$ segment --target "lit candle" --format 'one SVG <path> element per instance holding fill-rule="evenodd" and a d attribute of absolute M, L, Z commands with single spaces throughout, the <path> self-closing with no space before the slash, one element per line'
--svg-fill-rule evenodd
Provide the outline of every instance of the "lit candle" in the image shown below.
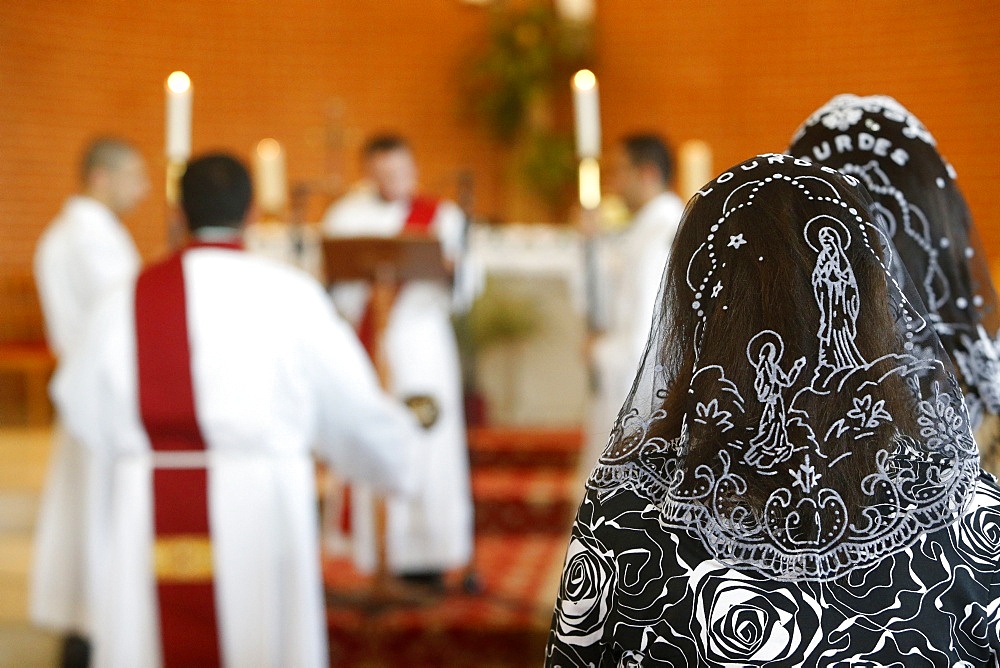
<path fill-rule="evenodd" d="M 287 201 L 287 185 L 284 149 L 276 139 L 268 138 L 260 141 L 257 145 L 255 158 L 256 168 L 256 176 L 257 202 L 263 212 L 273 214 L 282 213 Z"/>
<path fill-rule="evenodd" d="M 601 135 L 597 80 L 594 74 L 589 70 L 584 69 L 577 72 L 574 76 L 572 82 L 576 130 L 576 148 L 578 157 L 583 158 L 600 156 Z"/>
<path fill-rule="evenodd" d="M 595 4 L 594 0 L 556 0 L 556 6 L 561 17 L 567 20 L 582 23 L 588 23 L 593 19 Z"/>
<path fill-rule="evenodd" d="M 707 143 L 701 140 L 688 140 L 681 145 L 678 152 L 679 161 L 679 194 L 686 200 L 712 179 L 713 175 L 712 164 L 712 154 L 711 149 Z"/>
<path fill-rule="evenodd" d="M 189 158 L 191 151 L 192 99 L 192 84 L 188 75 L 180 71 L 175 71 L 168 76 L 166 83 L 166 155 L 169 160 L 175 162 L 184 162 Z"/>

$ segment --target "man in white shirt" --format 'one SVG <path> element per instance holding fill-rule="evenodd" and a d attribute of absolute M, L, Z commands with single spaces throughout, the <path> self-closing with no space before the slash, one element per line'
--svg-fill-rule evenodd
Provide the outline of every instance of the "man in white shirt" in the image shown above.
<path fill-rule="evenodd" d="M 143 158 L 134 146 L 120 138 L 104 137 L 94 140 L 85 151 L 81 167 L 81 193 L 68 198 L 62 210 L 41 236 L 35 254 L 35 276 L 45 320 L 48 344 L 60 360 L 78 343 L 83 327 L 98 300 L 115 286 L 136 276 L 141 260 L 130 236 L 118 218 L 133 210 L 150 191 Z M 30 615 L 37 624 L 71 634 L 64 652 L 70 654 L 84 652 L 76 635 L 84 631 L 89 617 L 83 606 L 83 546 L 86 461 L 84 452 L 56 426 L 51 462 L 38 521 L 31 586 Z"/>
<path fill-rule="evenodd" d="M 35 253 L 35 273 L 50 346 L 58 356 L 64 355 L 78 336 L 94 304 L 112 287 L 135 276 L 140 265 L 140 257 L 128 232 L 119 219 L 134 209 L 149 193 L 149 184 L 143 159 L 135 147 L 123 140 L 107 137 L 94 140 L 86 151 L 81 168 L 81 193 L 70 197 L 59 214 L 41 236 Z"/>
<path fill-rule="evenodd" d="M 671 188 L 674 175 L 674 158 L 666 142 L 656 134 L 638 133 L 623 137 L 611 155 L 611 184 L 633 216 L 624 232 L 599 239 L 601 292 L 605 308 L 605 327 L 590 343 L 588 350 L 597 381 L 588 412 L 584 445 L 580 463 L 580 476 L 586 480 L 603 450 L 618 414 L 630 390 L 647 341 L 661 278 L 683 209 L 683 203 Z"/>
<path fill-rule="evenodd" d="M 465 567 L 471 559 L 473 540 L 473 518 L 461 378 L 457 346 L 450 318 L 454 300 L 450 287 L 441 283 L 415 281 L 402 285 L 391 309 L 383 342 L 392 394 L 405 401 L 431 407 L 425 428 L 427 438 L 419 462 L 425 484 L 413 499 L 389 498 L 386 513 L 386 555 L 389 572 L 416 582 L 439 584 L 444 571 Z M 458 265 L 463 241 L 464 215 L 453 202 L 417 196 L 417 168 L 407 141 L 392 134 L 370 138 L 362 154 L 368 183 L 332 205 L 323 221 L 323 233 L 328 236 L 367 236 L 426 235 L 439 240 L 446 260 Z M 368 489 L 351 487 L 351 540 L 355 564 L 365 573 L 376 568 L 372 502 Z M 364 341 L 370 290 L 366 285 L 335 285 L 332 296 L 339 310 L 356 326 Z"/>
<path fill-rule="evenodd" d="M 91 486 L 90 583 L 95 665 L 102 666 L 208 665 L 327 666 L 328 655 L 319 560 L 313 452 L 347 478 L 405 495 L 417 485 L 414 457 L 424 437 L 410 411 L 381 392 L 371 365 L 350 326 L 336 315 L 321 285 L 302 271 L 242 251 L 241 236 L 251 201 L 251 183 L 244 165 L 225 153 L 191 161 L 181 181 L 181 198 L 192 241 L 185 249 L 152 266 L 102 301 L 88 325 L 84 340 L 58 372 L 52 390 L 70 433 L 87 447 L 105 483 Z"/>

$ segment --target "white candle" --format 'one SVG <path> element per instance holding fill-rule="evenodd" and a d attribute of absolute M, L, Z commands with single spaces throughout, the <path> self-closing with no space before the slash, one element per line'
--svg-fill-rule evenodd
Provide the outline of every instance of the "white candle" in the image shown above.
<path fill-rule="evenodd" d="M 556 0 L 556 7 L 561 17 L 567 20 L 582 23 L 587 23 L 592 20 L 594 13 L 594 0 Z"/>
<path fill-rule="evenodd" d="M 707 143 L 701 140 L 688 140 L 681 144 L 678 153 L 679 161 L 679 182 L 678 187 L 679 193 L 684 199 L 688 199 L 703 186 L 711 180 L 714 175 L 712 165 L 712 154 L 711 149 Z"/>
<path fill-rule="evenodd" d="M 176 71 L 169 75 L 166 82 L 166 156 L 170 161 L 185 162 L 191 154 L 192 96 L 192 87 L 190 78 L 184 72 Z"/>
<path fill-rule="evenodd" d="M 287 185 L 284 149 L 279 142 L 271 138 L 260 140 L 257 146 L 255 154 L 256 194 L 258 205 L 263 212 L 273 214 L 281 213 L 285 207 L 287 200 Z"/>
<path fill-rule="evenodd" d="M 599 157 L 601 141 L 600 118 L 597 81 L 595 75 L 590 71 L 585 69 L 577 72 L 574 76 L 572 82 L 575 118 L 576 142 L 576 147 L 578 158 Z"/>

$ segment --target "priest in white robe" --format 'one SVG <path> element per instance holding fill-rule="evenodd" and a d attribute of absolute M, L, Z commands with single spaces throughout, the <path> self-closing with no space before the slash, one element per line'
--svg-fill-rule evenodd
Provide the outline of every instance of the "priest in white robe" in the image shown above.
<path fill-rule="evenodd" d="M 402 285 L 391 309 L 383 342 L 392 394 L 403 400 L 435 407 L 436 417 L 426 425 L 426 449 L 420 453 L 419 466 L 425 483 L 412 499 L 389 497 L 386 512 L 386 556 L 389 572 L 419 582 L 439 583 L 443 572 L 466 566 L 471 559 L 474 529 L 463 399 L 457 346 L 450 318 L 456 299 L 450 287 L 440 283 L 416 281 Z M 323 219 L 323 233 L 328 236 L 365 236 L 428 235 L 439 240 L 444 254 L 459 275 L 465 222 L 463 213 L 453 202 L 417 196 L 417 170 L 410 148 L 402 137 L 387 135 L 372 138 L 365 146 L 362 157 L 369 183 L 334 203 Z M 351 543 L 356 566 L 365 573 L 377 568 L 371 491 L 353 486 L 350 491 Z M 338 308 L 363 334 L 370 292 L 367 286 L 356 284 L 335 285 L 332 296 Z"/>
<path fill-rule="evenodd" d="M 100 298 L 117 286 L 135 277 L 141 261 L 130 235 L 119 219 L 141 202 L 150 190 L 144 162 L 136 148 L 120 138 L 104 137 L 92 141 L 84 153 L 81 168 L 81 192 L 67 199 L 62 210 L 43 233 L 36 248 L 34 270 L 50 348 L 61 361 L 78 343 L 86 320 Z M 83 605 L 83 547 L 86 474 L 87 468 L 85 452 L 56 425 L 46 484 L 37 523 L 34 560 L 31 578 L 30 617 L 36 624 L 66 633 L 84 634 L 89 618 Z"/>
<path fill-rule="evenodd" d="M 57 373 L 52 391 L 71 434 L 85 444 L 108 478 L 89 488 L 94 666 L 222 665 L 231 666 L 327 666 L 328 654 L 318 544 L 314 452 L 347 478 L 405 495 L 417 485 L 414 455 L 423 436 L 409 410 L 380 391 L 371 365 L 350 326 L 336 315 L 322 286 L 305 272 L 241 251 L 240 238 L 251 200 L 250 178 L 240 161 L 219 153 L 190 162 L 181 184 L 182 207 L 194 240 L 184 250 L 144 270 L 136 280 L 104 299 L 88 325 L 84 340 Z"/>
<path fill-rule="evenodd" d="M 585 427 L 585 441 L 580 463 L 580 477 L 586 480 L 606 444 L 618 413 L 629 393 L 646 344 L 661 278 L 684 205 L 671 188 L 674 175 L 674 158 L 666 141 L 656 135 L 643 133 L 625 136 L 615 148 L 612 158 L 612 187 L 633 215 L 625 231 L 597 238 L 602 330 L 591 339 L 588 350 L 597 386 L 593 389 Z"/>

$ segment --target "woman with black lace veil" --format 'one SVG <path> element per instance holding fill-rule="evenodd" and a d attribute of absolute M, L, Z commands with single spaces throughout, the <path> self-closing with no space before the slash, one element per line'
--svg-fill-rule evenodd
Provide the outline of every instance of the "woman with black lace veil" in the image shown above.
<path fill-rule="evenodd" d="M 1000 649 L 1000 488 L 981 471 L 961 390 L 931 322 L 908 280 L 887 235 L 871 220 L 869 195 L 854 177 L 787 156 L 763 155 L 735 166 L 702 188 L 687 205 L 666 270 L 644 360 L 589 484 L 572 530 L 547 648 L 548 666 L 916 666 L 995 665 Z"/>
<path fill-rule="evenodd" d="M 818 110 L 798 129 L 788 152 L 797 157 L 807 157 L 860 179 L 874 199 L 873 210 L 882 221 L 929 314 L 930 319 L 959 375 L 985 469 L 1000 474 L 998 444 L 1000 433 L 1000 313 L 986 255 L 952 167 L 939 153 L 934 137 L 916 117 L 890 96 L 838 95 Z"/>

